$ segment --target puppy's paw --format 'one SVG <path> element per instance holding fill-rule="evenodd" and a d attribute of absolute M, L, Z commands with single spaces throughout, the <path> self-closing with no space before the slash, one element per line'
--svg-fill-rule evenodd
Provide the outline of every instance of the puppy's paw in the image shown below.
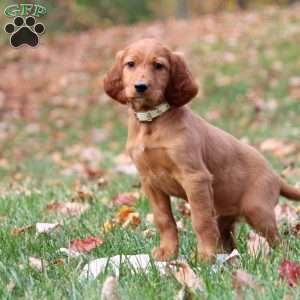
<path fill-rule="evenodd" d="M 178 249 L 176 248 L 169 248 L 161 246 L 159 247 L 157 247 L 153 248 L 152 253 L 152 257 L 157 261 L 168 261 L 173 259 L 177 257 L 178 253 Z"/>
<path fill-rule="evenodd" d="M 211 263 L 209 264 L 215 263 L 216 259 L 216 253 L 213 251 L 198 251 L 198 255 L 197 256 L 198 260 L 199 260 L 205 263 Z"/>

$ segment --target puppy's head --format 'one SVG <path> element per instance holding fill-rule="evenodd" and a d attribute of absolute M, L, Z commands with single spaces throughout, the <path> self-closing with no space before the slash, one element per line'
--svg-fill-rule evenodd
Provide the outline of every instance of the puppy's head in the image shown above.
<path fill-rule="evenodd" d="M 116 58 L 116 62 L 108 74 L 104 77 L 104 89 L 109 96 L 123 104 L 130 102 L 135 110 L 151 109 L 165 100 L 174 106 L 181 106 L 187 103 L 197 94 L 198 88 L 181 55 L 171 51 L 164 45 L 153 39 L 143 39 L 131 45 L 125 49 L 117 53 Z"/>

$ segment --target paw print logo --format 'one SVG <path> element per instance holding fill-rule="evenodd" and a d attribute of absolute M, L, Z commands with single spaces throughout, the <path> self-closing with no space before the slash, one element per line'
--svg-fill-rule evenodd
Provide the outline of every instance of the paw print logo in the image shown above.
<path fill-rule="evenodd" d="M 12 35 L 10 37 L 10 42 L 12 47 L 16 48 L 22 45 L 28 45 L 32 47 L 36 47 L 39 42 L 39 35 L 43 34 L 45 30 L 45 26 L 41 23 L 36 23 L 35 17 L 31 16 L 26 17 L 25 22 L 23 17 L 17 16 L 12 23 L 7 23 L 4 29 L 7 33 Z"/>

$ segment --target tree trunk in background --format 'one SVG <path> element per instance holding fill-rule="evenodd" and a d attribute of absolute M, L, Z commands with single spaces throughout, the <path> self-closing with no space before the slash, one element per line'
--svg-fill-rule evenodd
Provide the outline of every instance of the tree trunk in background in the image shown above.
<path fill-rule="evenodd" d="M 184 19 L 182 18 L 187 18 L 188 16 L 188 7 L 187 0 L 176 0 L 176 17 L 179 18 Z"/>
<path fill-rule="evenodd" d="M 240 9 L 244 9 L 243 10 L 247 8 L 248 0 L 237 0 L 237 3 Z"/>

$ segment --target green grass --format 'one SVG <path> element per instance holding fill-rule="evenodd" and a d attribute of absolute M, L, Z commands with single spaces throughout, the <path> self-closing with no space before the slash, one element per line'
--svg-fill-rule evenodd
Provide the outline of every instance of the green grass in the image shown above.
<path fill-rule="evenodd" d="M 126 112 L 120 112 L 116 103 L 87 105 L 82 109 L 66 109 L 52 103 L 42 107 L 39 117 L 35 122 L 40 126 L 38 131 L 29 131 L 27 121 L 10 119 L 11 132 L 2 148 L 2 157 L 8 164 L 0 164 L 1 187 L 0 200 L 0 215 L 7 217 L 0 222 L 0 299 L 99 299 L 101 285 L 110 271 L 89 282 L 80 282 L 77 277 L 84 264 L 92 259 L 120 254 L 135 254 L 148 253 L 159 242 L 157 233 L 150 238 L 145 238 L 142 231 L 149 227 L 145 221 L 145 216 L 149 211 L 147 199 L 142 197 L 134 208 L 142 215 L 142 224 L 134 229 L 117 228 L 104 235 L 100 232 L 103 224 L 115 215 L 118 208 L 107 206 L 107 199 L 112 199 L 118 192 L 133 191 L 138 179 L 130 176 L 110 174 L 116 157 L 126 146 Z M 275 18 L 267 22 L 262 34 L 248 33 L 234 46 L 222 39 L 212 46 L 195 40 L 191 46 L 194 72 L 202 80 L 203 94 L 193 101 L 192 109 L 205 118 L 212 111 L 220 111 L 220 116 L 213 119 L 212 123 L 240 138 L 247 138 L 251 144 L 257 145 L 264 140 L 272 137 L 299 144 L 300 128 L 300 101 L 290 96 L 289 77 L 299 75 L 299 60 L 300 46 L 299 35 L 285 35 L 290 29 L 300 25 L 300 18 L 283 21 Z M 238 249 L 242 256 L 241 267 L 252 274 L 265 287 L 265 293 L 248 290 L 246 299 L 281 299 L 289 293 L 297 300 L 300 296 L 300 286 L 292 289 L 279 280 L 278 267 L 283 257 L 300 262 L 300 240 L 290 234 L 284 236 L 290 247 L 273 250 L 267 259 L 250 257 L 246 252 L 248 226 L 240 225 L 238 229 Z M 52 201 L 70 201 L 75 192 L 75 186 L 78 181 L 92 188 L 95 198 L 90 209 L 78 218 L 63 218 L 64 224 L 61 231 L 47 235 L 37 235 L 33 230 L 16 236 L 10 235 L 13 228 L 41 222 L 53 222 L 61 219 L 57 216 L 48 214 L 44 210 L 45 206 Z M 181 287 L 171 275 L 162 277 L 154 267 L 148 274 L 132 274 L 128 266 L 123 266 L 120 276 L 118 290 L 123 299 L 173 299 Z M 206 282 L 205 297 L 209 299 L 234 299 L 235 293 L 231 286 L 232 267 L 226 267 L 223 272 L 212 273 L 210 266 L 195 262 L 193 258 L 196 247 L 195 238 L 189 223 L 189 232 L 180 234 L 180 255 L 186 258 L 195 271 Z M 79 161 L 78 154 L 67 154 L 73 146 L 87 147 L 92 145 L 99 148 L 103 156 L 101 166 L 111 178 L 107 187 L 99 188 L 95 182 L 73 176 L 64 176 L 61 171 Z M 52 264 L 55 259 L 65 257 L 57 251 L 60 247 L 66 247 L 72 238 L 100 235 L 104 243 L 90 253 L 78 258 L 65 259 L 64 266 Z M 278 173 L 291 161 L 300 169 L 299 153 L 280 159 L 270 154 L 266 156 Z M 264 109 L 257 115 L 253 102 L 249 98 L 251 93 L 258 93 L 254 97 L 267 101 L 275 99 L 277 106 L 275 110 Z M 28 266 L 28 256 L 41 257 L 50 263 L 41 274 Z M 90 134 L 94 128 L 105 129 L 108 134 L 103 141 L 93 141 Z M 237 59 L 229 64 L 222 59 L 224 52 L 232 52 Z M 55 153 L 59 153 L 65 165 L 58 164 L 52 159 Z M 5 286 L 13 279 L 17 286 L 10 292 Z M 218 77 L 228 77 L 229 81 L 224 85 L 218 84 Z M 250 59 L 251 47 L 256 53 L 255 60 Z M 292 183 L 299 181 L 300 177 L 287 178 Z M 275 61 L 283 66 L 280 70 L 274 68 Z M 58 122 L 53 113 L 59 116 L 63 123 Z M 269 36 L 276 31 L 277 37 Z M 251 43 L 255 38 L 255 46 Z"/>

